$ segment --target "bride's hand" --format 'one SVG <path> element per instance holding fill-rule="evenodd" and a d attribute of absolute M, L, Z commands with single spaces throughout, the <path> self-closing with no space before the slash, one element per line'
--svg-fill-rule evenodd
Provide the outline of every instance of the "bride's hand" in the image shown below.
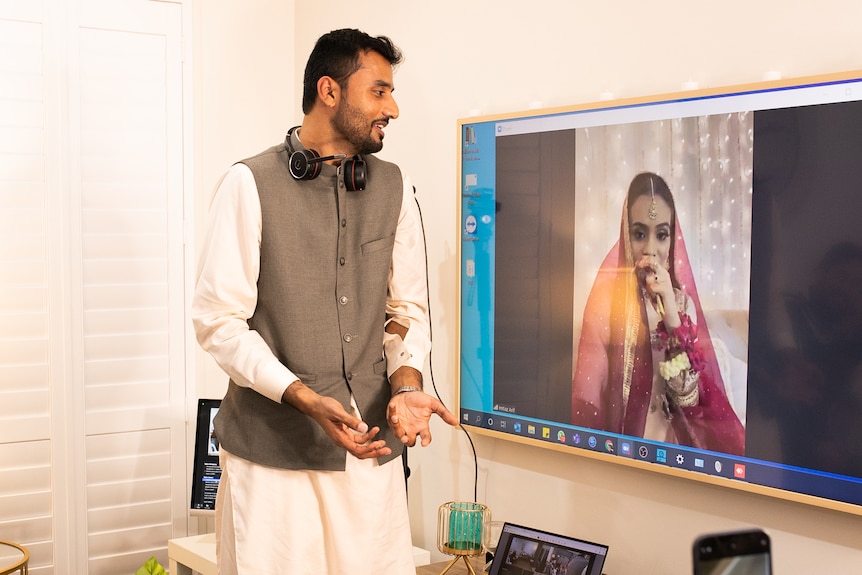
<path fill-rule="evenodd" d="M 651 297 L 660 297 L 665 308 L 667 310 L 668 305 L 673 305 L 674 295 L 673 287 L 669 272 L 658 260 L 657 256 L 651 255 L 643 255 L 635 264 L 636 273 L 643 286 Z"/>
<path fill-rule="evenodd" d="M 666 286 L 670 285 L 670 276 L 668 270 L 661 264 L 656 256 L 652 255 L 643 255 L 635 264 L 636 272 L 639 278 L 650 293 L 659 294 L 663 291 Z"/>

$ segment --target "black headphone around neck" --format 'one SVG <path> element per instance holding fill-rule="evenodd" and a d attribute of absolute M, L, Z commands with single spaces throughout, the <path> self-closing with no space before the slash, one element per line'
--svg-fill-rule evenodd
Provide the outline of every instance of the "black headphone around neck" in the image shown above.
<path fill-rule="evenodd" d="M 349 191 L 361 191 L 365 189 L 366 181 L 366 162 L 357 155 L 352 158 L 347 158 L 346 154 L 338 154 L 321 157 L 317 150 L 309 149 L 294 150 L 291 140 L 292 133 L 300 127 L 296 125 L 288 131 L 285 140 L 285 146 L 289 155 L 289 170 L 293 178 L 297 180 L 310 180 L 316 178 L 320 173 L 322 163 L 329 160 L 342 159 L 340 170 L 343 174 L 344 187 Z"/>

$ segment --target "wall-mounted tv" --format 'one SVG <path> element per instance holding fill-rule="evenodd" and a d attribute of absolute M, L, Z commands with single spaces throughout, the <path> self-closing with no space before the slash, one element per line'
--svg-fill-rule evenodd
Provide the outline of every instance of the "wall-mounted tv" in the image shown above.
<path fill-rule="evenodd" d="M 460 179 L 459 407 L 462 423 L 499 437 L 862 515 L 862 71 L 707 90 L 459 120 Z"/>

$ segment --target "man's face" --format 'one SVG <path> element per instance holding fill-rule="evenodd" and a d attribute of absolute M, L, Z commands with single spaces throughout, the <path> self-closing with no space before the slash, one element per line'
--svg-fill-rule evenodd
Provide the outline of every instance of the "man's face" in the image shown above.
<path fill-rule="evenodd" d="M 333 128 L 354 147 L 356 154 L 368 154 L 380 151 L 383 145 L 384 130 L 390 120 L 398 117 L 399 109 L 392 95 L 394 90 L 392 66 L 383 56 L 373 51 L 360 53 L 360 69 L 350 76 L 342 90 L 342 98 L 332 120 Z"/>

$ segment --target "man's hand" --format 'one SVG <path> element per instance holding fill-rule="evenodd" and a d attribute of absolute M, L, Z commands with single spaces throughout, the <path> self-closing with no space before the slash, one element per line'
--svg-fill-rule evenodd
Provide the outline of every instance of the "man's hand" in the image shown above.
<path fill-rule="evenodd" d="M 422 374 L 416 369 L 403 364 L 390 375 L 393 395 L 387 407 L 387 420 L 391 429 L 404 445 L 415 446 L 417 436 L 421 437 L 421 446 L 427 446 L 431 441 L 429 422 L 431 415 L 435 413 L 448 424 L 455 426 L 459 425 L 458 419 L 438 399 L 421 391 L 407 391 L 397 393 L 402 387 L 422 389 Z M 385 332 L 399 336 L 403 341 L 409 329 L 395 321 L 391 321 L 386 325 Z"/>
<path fill-rule="evenodd" d="M 404 445 L 415 446 L 417 435 L 421 440 L 421 445 L 424 447 L 431 443 L 431 436 L 429 422 L 431 415 L 435 413 L 449 425 L 455 426 L 459 424 L 457 417 L 453 414 L 436 398 L 421 391 L 410 391 L 394 395 L 389 403 L 387 411 L 387 420 L 391 429 Z"/>
<path fill-rule="evenodd" d="M 347 412 L 337 400 L 318 394 L 299 381 L 294 381 L 283 394 L 283 401 L 292 405 L 316 421 L 332 441 L 360 459 L 374 458 L 390 454 L 391 450 L 383 440 L 371 441 L 380 432 L 379 426 L 368 429 L 368 425 L 360 419 Z"/>

